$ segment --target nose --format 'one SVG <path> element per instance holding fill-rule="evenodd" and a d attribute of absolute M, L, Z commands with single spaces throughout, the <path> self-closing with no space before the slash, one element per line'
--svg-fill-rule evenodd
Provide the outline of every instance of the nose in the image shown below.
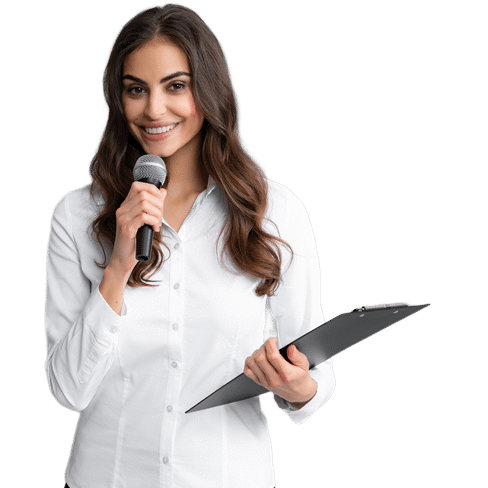
<path fill-rule="evenodd" d="M 147 102 L 144 113 L 147 117 L 151 119 L 158 120 L 160 116 L 166 113 L 167 109 L 166 105 L 167 101 L 165 95 L 158 90 L 153 90 L 147 98 Z"/>

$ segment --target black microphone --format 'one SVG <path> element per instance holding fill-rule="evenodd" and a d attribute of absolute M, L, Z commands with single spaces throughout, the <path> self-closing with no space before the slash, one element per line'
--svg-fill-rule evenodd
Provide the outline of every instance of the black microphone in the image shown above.
<path fill-rule="evenodd" d="M 167 170 L 164 161 L 159 157 L 155 155 L 144 155 L 138 159 L 133 169 L 134 180 L 152 184 L 154 184 L 159 190 L 164 183 L 167 175 Z M 145 224 L 138 229 L 136 237 L 136 260 L 146 262 L 151 258 L 152 244 L 154 231 L 151 225 Z"/>

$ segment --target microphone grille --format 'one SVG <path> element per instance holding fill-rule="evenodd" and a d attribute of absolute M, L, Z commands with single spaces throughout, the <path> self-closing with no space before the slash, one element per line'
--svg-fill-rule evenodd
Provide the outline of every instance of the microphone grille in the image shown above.
<path fill-rule="evenodd" d="M 144 155 L 139 158 L 134 166 L 133 170 L 134 180 L 139 181 L 143 179 L 148 178 L 156 179 L 160 181 L 162 186 L 164 184 L 167 174 L 167 170 L 163 159 L 155 155 Z"/>

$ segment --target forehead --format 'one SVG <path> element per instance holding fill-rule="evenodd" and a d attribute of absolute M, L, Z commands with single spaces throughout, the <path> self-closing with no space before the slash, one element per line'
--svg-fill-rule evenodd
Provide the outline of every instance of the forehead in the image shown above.
<path fill-rule="evenodd" d="M 153 77 L 156 78 L 178 71 L 183 71 L 190 72 L 188 60 L 185 53 L 177 46 L 166 40 L 157 38 L 147 42 L 128 55 L 124 62 L 123 75 L 130 74 L 146 79 Z"/>

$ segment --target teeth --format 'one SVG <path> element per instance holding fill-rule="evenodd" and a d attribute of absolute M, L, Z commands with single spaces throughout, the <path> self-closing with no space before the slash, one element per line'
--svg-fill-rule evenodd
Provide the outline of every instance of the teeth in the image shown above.
<path fill-rule="evenodd" d="M 174 128 L 179 124 L 177 123 L 170 126 L 167 126 L 155 128 L 150 128 L 144 127 L 144 129 L 147 133 L 154 134 L 158 134 L 166 132 Z"/>

